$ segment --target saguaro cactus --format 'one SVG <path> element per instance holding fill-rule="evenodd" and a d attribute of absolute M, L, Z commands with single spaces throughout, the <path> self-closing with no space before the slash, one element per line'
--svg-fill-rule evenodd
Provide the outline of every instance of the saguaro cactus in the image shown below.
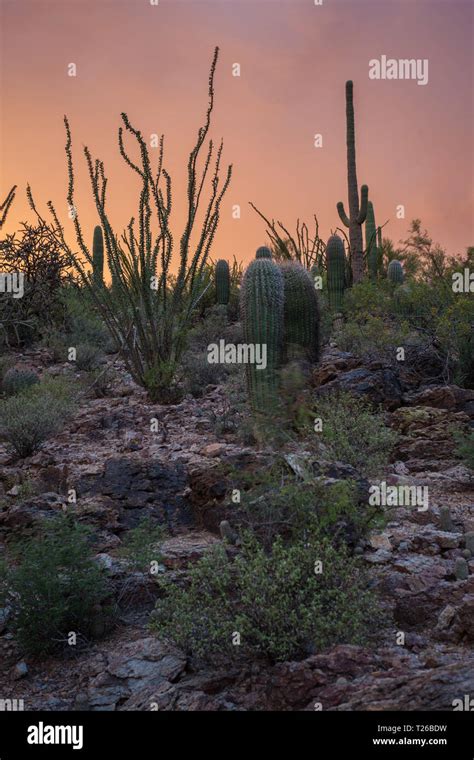
<path fill-rule="evenodd" d="M 270 248 L 266 246 L 262 246 L 257 249 L 256 254 L 256 259 L 264 258 L 271 259 L 272 259 L 272 252 Z"/>
<path fill-rule="evenodd" d="M 104 264 L 104 247 L 102 229 L 99 225 L 94 228 L 92 256 L 93 262 L 93 280 L 96 285 L 102 287 L 104 284 L 103 274 Z"/>
<path fill-rule="evenodd" d="M 377 235 L 374 211 L 372 202 L 368 201 L 367 212 L 365 227 L 366 249 L 367 264 L 370 280 L 376 280 L 378 276 L 379 266 L 379 255 L 377 247 Z"/>
<path fill-rule="evenodd" d="M 283 275 L 279 267 L 272 261 L 265 258 L 259 258 L 251 262 L 244 275 L 241 290 L 241 304 L 244 340 L 249 347 L 266 346 L 266 367 L 260 368 L 254 363 L 247 363 L 246 368 L 247 384 L 251 405 L 258 412 L 269 412 L 275 404 L 278 387 L 278 369 L 280 364 L 283 332 L 284 282 Z"/>
<path fill-rule="evenodd" d="M 360 206 L 359 199 L 356 165 L 355 136 L 353 96 L 353 81 L 346 81 L 346 133 L 349 216 L 345 213 L 343 201 L 337 204 L 337 209 L 342 223 L 349 228 L 349 236 L 351 252 L 353 279 L 354 284 L 363 280 L 364 271 L 362 225 L 366 218 L 368 198 L 368 185 L 362 185 L 361 189 Z"/>
<path fill-rule="evenodd" d="M 284 339 L 286 358 L 291 358 L 295 347 L 303 348 L 307 359 L 314 362 L 318 361 L 320 348 L 319 333 L 320 319 L 319 304 L 313 281 L 309 272 L 301 265 L 297 263 L 287 263 L 280 266 L 284 279 Z"/>
<path fill-rule="evenodd" d="M 326 249 L 327 271 L 328 298 L 330 308 L 335 311 L 341 311 L 346 281 L 345 273 L 346 259 L 344 249 L 344 244 L 341 238 L 336 235 L 332 235 L 328 240 Z"/>
<path fill-rule="evenodd" d="M 402 284 L 404 280 L 404 275 L 401 263 L 397 260 L 392 260 L 389 264 L 387 272 L 387 276 L 389 281 L 394 284 Z"/>
<path fill-rule="evenodd" d="M 226 260 L 219 260 L 216 264 L 215 273 L 216 300 L 218 304 L 226 305 L 229 303 L 230 291 L 230 274 L 229 265 Z"/>

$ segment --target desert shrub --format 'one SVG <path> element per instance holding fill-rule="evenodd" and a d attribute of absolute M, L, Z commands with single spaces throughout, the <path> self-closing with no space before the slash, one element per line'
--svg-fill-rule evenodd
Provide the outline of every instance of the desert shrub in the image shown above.
<path fill-rule="evenodd" d="M 112 367 L 106 366 L 89 371 L 87 377 L 86 390 L 91 393 L 96 398 L 105 398 L 111 391 L 112 384 L 116 376 L 116 372 Z"/>
<path fill-rule="evenodd" d="M 227 374 L 227 365 L 209 363 L 207 359 L 207 352 L 202 354 L 187 353 L 183 360 L 183 374 L 185 391 L 194 397 L 199 398 L 203 396 L 208 385 L 218 385 Z"/>
<path fill-rule="evenodd" d="M 107 329 L 97 311 L 89 292 L 86 288 L 72 287 L 62 289 L 62 301 L 64 305 L 65 313 L 64 329 L 67 335 L 67 341 L 68 345 L 88 344 L 105 350 L 110 342 L 110 337 Z"/>
<path fill-rule="evenodd" d="M 48 349 L 54 362 L 63 362 L 67 361 L 67 356 L 68 342 L 64 333 L 55 326 L 44 331 L 42 341 L 42 345 Z"/>
<path fill-rule="evenodd" d="M 341 326 L 336 335 L 337 346 L 342 350 L 351 352 L 358 356 L 369 359 L 373 357 L 384 357 L 388 359 L 395 359 L 396 348 L 405 344 L 411 335 L 407 323 L 397 324 L 388 323 L 380 316 L 367 315 L 363 322 L 350 321 Z"/>
<path fill-rule="evenodd" d="M 227 310 L 226 305 L 216 305 L 206 311 L 206 315 L 193 326 L 188 335 L 188 343 L 190 351 L 200 351 L 207 350 L 208 345 L 217 342 L 224 337 L 225 332 L 228 325 Z"/>
<path fill-rule="evenodd" d="M 374 409 L 367 401 L 347 393 L 337 393 L 318 398 L 316 404 L 316 417 L 322 420 L 321 440 L 325 447 L 325 456 L 333 460 L 337 460 L 350 464 L 363 474 L 369 477 L 377 475 L 388 464 L 391 452 L 397 439 L 397 434 L 385 425 L 383 413 Z"/>
<path fill-rule="evenodd" d="M 15 362 L 13 356 L 7 354 L 0 357 L 0 389 L 5 375 L 7 371 L 13 367 Z"/>
<path fill-rule="evenodd" d="M 344 312 L 348 319 L 358 322 L 364 322 L 368 315 L 375 317 L 385 317 L 393 313 L 392 290 L 387 280 L 380 280 L 375 283 L 369 280 L 365 280 L 346 290 L 344 298 Z"/>
<path fill-rule="evenodd" d="M 474 432 L 472 429 L 467 435 L 457 432 L 453 433 L 457 444 L 456 453 L 460 456 L 467 466 L 474 471 Z"/>
<path fill-rule="evenodd" d="M 0 294 L 0 319 L 1 337 L 7 345 L 29 343 L 42 336 L 44 330 L 61 318 L 61 287 L 70 277 L 68 271 L 69 259 L 58 242 L 54 229 L 41 219 L 37 224 L 22 223 L 20 232 L 7 236 L 0 244 L 0 271 L 6 273 L 21 273 L 24 277 L 24 296 L 15 300 L 10 294 Z"/>
<path fill-rule="evenodd" d="M 143 518 L 136 527 L 130 530 L 125 534 L 121 548 L 120 553 L 130 564 L 136 571 L 149 572 L 151 563 L 161 561 L 161 556 L 157 546 L 165 537 L 165 530 L 163 526 L 155 524 L 150 518 Z"/>
<path fill-rule="evenodd" d="M 1 388 L 4 393 L 8 396 L 17 395 L 30 388 L 39 382 L 39 378 L 36 372 L 32 371 L 32 370 L 11 368 L 7 371 L 2 379 Z"/>
<path fill-rule="evenodd" d="M 75 365 L 78 370 L 89 372 L 97 368 L 101 362 L 102 358 L 102 354 L 100 350 L 97 346 L 87 343 L 79 343 L 76 348 L 76 358 Z"/>
<path fill-rule="evenodd" d="M 164 577 L 160 584 L 166 596 L 158 601 L 153 617 L 152 627 L 160 637 L 170 640 L 198 659 L 215 661 L 219 658 L 259 656 L 275 661 L 297 658 L 339 643 L 363 643 L 373 620 L 371 612 L 373 601 L 365 579 L 356 562 L 342 549 L 335 550 L 327 540 L 312 536 L 288 546 L 278 537 L 268 552 L 251 533 L 246 533 L 239 553 L 232 562 L 221 545 L 213 550 L 188 570 L 188 584 L 182 587 Z M 233 643 L 236 633 L 240 634 L 240 646 Z M 317 563 L 321 563 L 322 572 L 318 572 Z"/>
<path fill-rule="evenodd" d="M 62 379 L 49 378 L 41 383 L 33 386 L 18 396 L 14 396 L 5 400 L 0 403 L 0 439 L 6 442 L 19 458 L 27 457 L 39 449 L 44 441 L 58 433 L 62 428 L 73 408 L 72 388 Z"/>
<path fill-rule="evenodd" d="M 267 549 L 279 534 L 287 541 L 302 540 L 308 531 L 317 531 L 320 536 L 331 539 L 338 543 L 343 542 L 353 547 L 373 528 L 381 524 L 381 510 L 360 507 L 356 484 L 349 480 L 336 482 L 329 487 L 312 475 L 311 470 L 305 472 L 304 479 L 296 479 L 286 471 L 272 469 L 259 475 L 258 481 L 251 484 L 233 521 L 233 525 L 238 529 L 250 529 Z M 238 477 L 236 483 L 242 485 Z"/>
<path fill-rule="evenodd" d="M 67 515 L 61 515 L 44 523 L 40 541 L 37 536 L 24 540 L 15 547 L 16 564 L 6 572 L 6 580 L 14 606 L 14 628 L 19 644 L 30 654 L 42 654 L 52 652 L 67 644 L 68 634 L 73 630 L 80 640 L 91 638 L 97 630 L 98 616 L 103 620 L 112 614 L 107 601 L 107 587 L 105 573 L 94 560 L 89 540 L 89 530 Z"/>
<path fill-rule="evenodd" d="M 439 318 L 436 324 L 436 337 L 447 360 L 451 359 L 454 363 L 454 381 L 467 388 L 474 388 L 474 299 L 470 295 L 465 296 L 458 294 L 454 303 L 447 308 Z"/>

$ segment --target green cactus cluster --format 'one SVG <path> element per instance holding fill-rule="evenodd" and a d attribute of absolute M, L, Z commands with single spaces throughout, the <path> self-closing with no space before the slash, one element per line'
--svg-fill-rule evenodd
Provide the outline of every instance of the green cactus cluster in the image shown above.
<path fill-rule="evenodd" d="M 343 241 L 338 235 L 332 235 L 328 241 L 326 249 L 327 276 L 328 298 L 330 307 L 332 311 L 339 312 L 342 307 L 346 282 L 346 260 Z"/>
<path fill-rule="evenodd" d="M 266 345 L 266 368 L 259 368 L 254 362 L 246 365 L 248 392 L 252 408 L 257 412 L 269 413 L 275 408 L 279 386 L 279 370 L 284 361 L 303 355 L 310 361 L 315 362 L 319 359 L 319 326 L 320 320 L 318 299 L 312 278 L 309 272 L 298 263 L 286 263 L 280 266 L 267 256 L 259 255 L 248 267 L 243 278 L 241 292 L 241 308 L 245 343 L 252 345 Z"/>
<path fill-rule="evenodd" d="M 404 275 L 402 266 L 399 260 L 393 260 L 389 263 L 387 273 L 387 277 L 390 282 L 395 285 L 401 285 L 404 281 Z"/>
<path fill-rule="evenodd" d="M 92 255 L 93 265 L 93 282 L 98 286 L 103 286 L 104 284 L 103 274 L 104 264 L 104 248 L 102 228 L 99 226 L 94 227 Z"/>
<path fill-rule="evenodd" d="M 268 411 L 275 406 L 278 387 L 278 370 L 281 359 L 281 350 L 283 335 L 284 279 L 280 268 L 271 260 L 262 256 L 251 262 L 243 277 L 241 292 L 241 300 L 244 340 L 245 344 L 266 346 L 266 366 L 260 369 L 255 362 L 246 364 L 247 386 L 251 404 L 255 411 Z"/>
<path fill-rule="evenodd" d="M 230 292 L 230 271 L 228 262 L 225 260 L 220 260 L 216 262 L 215 273 L 215 279 L 216 301 L 218 304 L 225 305 L 229 304 Z"/>
<path fill-rule="evenodd" d="M 284 279 L 284 353 L 287 360 L 299 355 L 298 349 L 302 349 L 307 359 L 314 362 L 318 361 L 320 348 L 319 331 L 319 304 L 313 280 L 309 272 L 301 265 L 297 263 L 285 263 L 281 267 Z"/>

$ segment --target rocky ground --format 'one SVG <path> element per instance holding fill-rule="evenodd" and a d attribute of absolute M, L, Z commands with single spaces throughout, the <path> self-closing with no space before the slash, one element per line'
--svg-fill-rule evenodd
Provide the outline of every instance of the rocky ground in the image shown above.
<path fill-rule="evenodd" d="M 0 447 L 0 543 L 10 533 L 34 530 L 37 519 L 65 508 L 68 489 L 75 488 L 79 500 L 75 509 L 80 519 L 94 526 L 100 538 L 98 560 L 106 565 L 126 603 L 117 628 L 82 652 L 65 659 L 32 660 L 22 656 L 9 629 L 8 610 L 0 610 L 0 698 L 24 698 L 26 710 L 72 710 L 306 710 L 450 710 L 453 700 L 474 693 L 474 533 L 474 483 L 468 470 L 454 456 L 451 427 L 464 428 L 474 424 L 474 392 L 425 380 L 424 376 L 376 362 L 364 362 L 332 347 L 314 373 L 314 393 L 324 393 L 337 387 L 370 397 L 386 409 L 388 422 L 401 433 L 394 462 L 384 476 L 388 484 L 428 486 L 429 509 L 392 507 L 384 528 L 370 535 L 362 553 L 382 598 L 384 613 L 391 622 L 378 649 L 341 645 L 301 661 L 265 666 L 257 663 L 195 672 L 182 654 L 150 635 L 146 624 L 156 596 L 154 577 L 130 571 L 117 556 L 122 534 L 149 513 L 161 518 L 171 535 L 162 548 L 162 572 L 178 572 L 220 540 L 219 523 L 228 517 L 227 486 L 219 464 L 226 463 L 245 469 L 264 466 L 273 452 L 243 445 L 233 433 L 217 436 L 211 417 L 217 407 L 226 405 L 225 387 L 209 387 L 203 399 L 187 398 L 175 407 L 152 405 L 130 379 L 118 359 L 114 362 L 117 376 L 107 398 L 86 398 L 63 433 L 47 443 L 41 452 L 20 464 L 10 460 L 5 449 Z M 70 369 L 52 363 L 44 349 L 26 351 L 17 362 L 53 375 Z M 15 485 L 27 476 L 37 486 L 28 498 Z M 333 463 L 329 478 L 348 477 L 345 465 Z M 301 452 L 290 452 L 288 462 L 297 471 Z"/>

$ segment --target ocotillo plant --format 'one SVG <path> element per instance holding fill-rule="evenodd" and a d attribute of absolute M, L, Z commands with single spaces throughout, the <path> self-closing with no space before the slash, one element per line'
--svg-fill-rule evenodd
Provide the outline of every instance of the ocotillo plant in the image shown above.
<path fill-rule="evenodd" d="M 94 282 L 97 286 L 102 287 L 104 283 L 103 275 L 104 261 L 104 250 L 102 228 L 97 225 L 94 229 L 92 254 L 93 270 L 93 278 Z"/>
<path fill-rule="evenodd" d="M 267 218 L 251 201 L 249 204 L 265 223 L 267 227 L 267 233 L 271 241 L 274 253 L 273 258 L 278 261 L 295 261 L 301 264 L 309 271 L 314 264 L 321 264 L 324 259 L 325 245 L 323 241 L 319 236 L 319 223 L 316 215 L 314 215 L 314 233 L 310 233 L 309 226 L 297 218 L 296 233 L 291 233 L 288 228 L 282 222 Z"/>
<path fill-rule="evenodd" d="M 215 278 L 216 300 L 218 304 L 225 305 L 229 304 L 230 290 L 230 271 L 228 261 L 220 259 L 222 260 L 217 261 L 215 269 Z"/>
<path fill-rule="evenodd" d="M 67 203 L 75 212 L 73 220 L 80 256 L 74 253 L 66 240 L 54 206 L 49 203 L 61 249 L 68 252 L 71 263 L 79 273 L 85 286 L 89 287 L 93 298 L 116 344 L 120 346 L 128 370 L 136 382 L 147 390 L 152 401 L 173 402 L 177 397 L 176 379 L 192 318 L 204 293 L 203 273 L 218 226 L 222 201 L 231 180 L 232 166 L 221 176 L 223 142 L 216 148 L 212 140 L 207 141 L 214 104 L 214 77 L 219 51 L 216 47 L 211 66 L 208 89 L 209 98 L 204 123 L 198 130 L 196 141 L 187 160 L 187 206 L 178 247 L 174 243 L 174 231 L 171 227 L 172 197 L 172 180 L 164 165 L 164 137 L 161 138 L 156 164 L 152 166 L 152 154 L 142 133 L 132 125 L 126 113 L 121 113 L 122 123 L 118 136 L 120 154 L 131 171 L 139 177 L 140 187 L 137 212 L 133 214 L 121 237 L 114 230 L 106 208 L 107 179 L 103 161 L 93 158 L 88 147 L 83 147 L 112 277 L 116 279 L 112 294 L 108 288 L 96 288 L 85 268 L 83 259 L 92 267 L 92 255 L 84 240 L 75 200 L 75 180 L 71 133 L 68 121 L 65 117 L 68 175 Z M 125 141 L 126 134 L 133 138 L 139 158 L 130 158 Z M 175 265 L 172 253 L 178 248 L 179 258 Z M 204 150 L 204 161 L 199 161 Z"/>
<path fill-rule="evenodd" d="M 379 259 L 377 247 L 376 228 L 374 211 L 372 202 L 369 201 L 367 207 L 367 213 L 365 225 L 366 251 L 367 264 L 370 280 L 376 280 L 378 276 L 378 271 Z"/>
<path fill-rule="evenodd" d="M 349 228 L 349 235 L 351 252 L 353 279 L 354 285 L 363 279 L 364 273 L 362 225 L 366 218 L 368 198 L 368 185 L 362 185 L 361 189 L 360 206 L 356 167 L 355 132 L 353 98 L 353 82 L 349 80 L 346 84 L 346 131 L 349 216 L 345 213 L 343 201 L 337 204 L 337 209 L 342 223 Z"/>
<path fill-rule="evenodd" d="M 266 366 L 259 368 L 256 363 L 248 363 L 246 367 L 247 385 L 250 400 L 253 410 L 264 413 L 271 412 L 275 405 L 278 387 L 278 369 L 280 365 L 283 333 L 284 287 L 283 275 L 279 267 L 272 261 L 267 258 L 259 258 L 251 262 L 244 274 L 241 291 L 241 308 L 245 343 L 253 348 L 266 346 Z"/>
<path fill-rule="evenodd" d="M 401 263 L 397 260 L 393 260 L 388 264 L 387 276 L 389 281 L 393 284 L 402 284 L 404 280 L 404 275 Z"/>
<path fill-rule="evenodd" d="M 327 279 L 329 305 L 332 310 L 337 312 L 341 310 L 343 301 L 346 280 L 345 275 L 346 260 L 343 241 L 338 235 L 332 235 L 328 240 L 326 249 Z"/>
<path fill-rule="evenodd" d="M 6 220 L 7 215 L 15 197 L 17 187 L 16 185 L 11 188 L 5 199 L 0 205 L 0 230 L 2 227 Z"/>
<path fill-rule="evenodd" d="M 280 266 L 284 279 L 284 344 L 285 359 L 292 359 L 295 347 L 303 349 L 306 358 L 311 361 L 318 362 L 320 346 L 319 336 L 320 318 L 318 299 L 311 274 L 301 265 L 297 263 L 286 263 Z"/>
<path fill-rule="evenodd" d="M 273 258 L 272 252 L 270 248 L 266 246 L 262 246 L 257 249 L 256 254 L 256 259 L 264 258 L 271 259 Z"/>

